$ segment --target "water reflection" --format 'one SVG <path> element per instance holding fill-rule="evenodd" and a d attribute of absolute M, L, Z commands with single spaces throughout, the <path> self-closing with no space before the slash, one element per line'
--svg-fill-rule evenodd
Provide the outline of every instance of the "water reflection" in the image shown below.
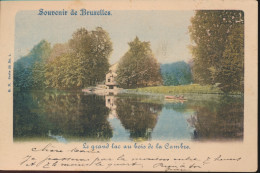
<path fill-rule="evenodd" d="M 110 112 L 109 115 L 109 119 L 111 119 L 118 118 L 116 110 L 117 109 L 116 102 L 116 97 L 112 95 L 107 95 L 106 97 L 105 95 L 106 103 L 106 107 L 109 108 Z"/>
<path fill-rule="evenodd" d="M 20 93 L 14 96 L 14 137 L 46 137 L 51 132 L 52 135 L 61 135 L 66 138 L 73 138 L 76 140 L 80 138 L 107 139 L 112 138 L 112 129 L 107 119 L 110 110 L 105 105 L 105 101 L 104 97 L 95 95 L 83 95 L 79 93 L 61 94 L 32 92 L 30 93 Z M 33 105 L 29 104 L 33 102 Z"/>
<path fill-rule="evenodd" d="M 162 105 L 153 103 L 143 103 L 140 98 L 129 98 L 125 97 L 127 98 L 122 98 L 117 100 L 116 103 L 117 107 L 116 112 L 122 124 L 126 130 L 129 130 L 130 134 L 130 138 L 136 140 L 134 139 L 141 140 L 146 140 L 151 138 L 151 133 L 155 126 L 157 122 L 158 116 L 162 109 Z"/>
<path fill-rule="evenodd" d="M 25 140 L 31 139 L 50 140 L 56 140 L 63 142 L 81 140 L 103 140 L 122 141 L 165 140 L 213 140 L 220 139 L 225 140 L 236 139 L 243 140 L 243 98 L 219 97 L 212 99 L 191 99 L 183 103 L 169 102 L 162 97 L 154 96 L 131 95 L 127 94 L 100 96 L 91 94 L 60 92 L 14 92 L 14 139 Z"/>
<path fill-rule="evenodd" d="M 243 122 L 244 118 L 243 113 L 243 100 L 227 97 L 222 97 L 220 102 L 213 100 L 205 102 L 199 102 L 189 105 L 195 110 L 195 114 L 190 117 L 188 121 L 195 129 L 193 136 L 197 139 L 203 140 L 234 139 L 243 139 L 243 126 L 244 128 Z"/>

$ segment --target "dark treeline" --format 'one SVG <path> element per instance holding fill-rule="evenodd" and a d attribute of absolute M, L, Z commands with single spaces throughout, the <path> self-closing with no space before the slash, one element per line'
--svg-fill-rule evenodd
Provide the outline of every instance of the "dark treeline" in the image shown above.
<path fill-rule="evenodd" d="M 163 80 L 163 85 L 168 86 L 175 85 L 173 86 L 180 85 L 185 85 L 190 84 L 194 81 L 192 81 L 192 76 L 191 72 L 190 65 L 184 62 L 185 61 L 179 61 L 181 62 L 177 62 L 169 64 L 162 64 L 161 67 L 161 73 Z"/>

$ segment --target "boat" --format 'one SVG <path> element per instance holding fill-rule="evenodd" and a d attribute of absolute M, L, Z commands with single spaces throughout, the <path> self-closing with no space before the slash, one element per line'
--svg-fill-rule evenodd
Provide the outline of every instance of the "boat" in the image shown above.
<path fill-rule="evenodd" d="M 176 99 L 176 97 L 174 96 L 165 96 L 165 99 Z"/>
<path fill-rule="evenodd" d="M 172 101 L 176 101 L 183 102 L 188 100 L 186 99 L 182 96 L 167 96 L 166 94 L 165 99 L 166 100 Z"/>

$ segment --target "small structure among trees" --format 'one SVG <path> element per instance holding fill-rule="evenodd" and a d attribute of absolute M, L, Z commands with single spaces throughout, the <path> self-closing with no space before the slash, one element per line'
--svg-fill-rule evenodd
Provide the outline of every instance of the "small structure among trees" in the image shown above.
<path fill-rule="evenodd" d="M 105 80 L 106 89 L 111 90 L 119 88 L 118 87 L 118 83 L 117 85 L 116 78 L 117 76 L 116 71 L 118 64 L 117 62 L 116 64 L 112 65 L 109 69 L 109 71 L 106 75 L 106 82 Z"/>

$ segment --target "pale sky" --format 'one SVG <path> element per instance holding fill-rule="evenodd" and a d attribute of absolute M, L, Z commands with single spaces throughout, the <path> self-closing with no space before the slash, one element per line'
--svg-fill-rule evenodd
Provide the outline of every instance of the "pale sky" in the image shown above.
<path fill-rule="evenodd" d="M 52 46 L 57 43 L 62 43 L 66 42 L 71 38 L 73 33 L 79 28 L 84 27 L 89 31 L 94 29 L 99 26 L 101 27 L 109 33 L 113 46 L 113 51 L 110 60 L 111 65 L 116 62 L 126 53 L 129 48 L 128 43 L 138 36 L 141 41 L 150 41 L 153 53 L 160 63 L 169 63 L 183 60 L 187 61 L 191 59 L 191 55 L 187 47 L 190 43 L 188 28 L 190 24 L 190 18 L 194 15 L 194 11 L 111 11 L 113 16 L 37 16 L 38 11 L 22 11 L 16 14 L 15 43 L 15 60 L 28 54 L 31 49 L 43 39 L 51 43 Z"/>

